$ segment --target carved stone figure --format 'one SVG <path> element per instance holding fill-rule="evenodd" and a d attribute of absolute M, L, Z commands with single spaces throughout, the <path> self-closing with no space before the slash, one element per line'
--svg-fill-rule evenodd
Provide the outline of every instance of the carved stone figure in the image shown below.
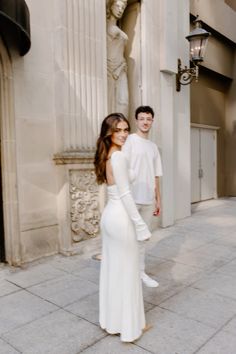
<path fill-rule="evenodd" d="M 117 22 L 123 15 L 125 9 L 127 5 L 127 0 L 108 0 L 107 3 L 107 65 L 108 87 L 108 113 L 118 112 L 123 113 L 127 118 L 128 114 L 129 96 L 128 90 L 127 67 L 127 63 L 124 56 L 124 51 L 126 43 L 128 39 L 127 34 L 118 27 Z"/>

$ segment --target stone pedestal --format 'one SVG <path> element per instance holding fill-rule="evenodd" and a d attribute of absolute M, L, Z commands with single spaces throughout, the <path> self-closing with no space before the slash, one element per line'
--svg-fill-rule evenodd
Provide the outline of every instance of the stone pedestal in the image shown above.
<path fill-rule="evenodd" d="M 60 252 L 66 254 L 71 254 L 80 252 L 83 247 L 80 242 L 94 237 L 98 235 L 99 231 L 100 210 L 99 205 L 100 190 L 96 182 L 96 178 L 93 165 L 94 153 L 88 152 L 67 152 L 69 153 L 56 154 L 54 160 L 59 168 L 58 174 L 60 181 L 60 190 L 58 198 L 58 214 L 60 222 Z"/>

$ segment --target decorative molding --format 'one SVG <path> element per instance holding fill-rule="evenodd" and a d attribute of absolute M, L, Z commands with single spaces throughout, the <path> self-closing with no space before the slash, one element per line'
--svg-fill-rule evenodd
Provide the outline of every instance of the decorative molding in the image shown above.
<path fill-rule="evenodd" d="M 78 164 L 91 164 L 93 163 L 95 151 L 69 151 L 71 152 L 66 152 L 58 153 L 54 155 L 53 160 L 54 160 L 56 165 Z"/>
<path fill-rule="evenodd" d="M 99 192 L 95 174 L 90 168 L 86 170 L 70 170 L 69 173 L 70 210 L 71 222 L 71 228 L 72 242 L 74 243 L 91 238 L 96 236 L 99 230 L 100 213 L 99 212 Z"/>
<path fill-rule="evenodd" d="M 207 125 L 199 123 L 191 123 L 191 127 L 199 128 L 210 129 L 215 130 L 219 130 L 220 128 L 219 126 Z"/>

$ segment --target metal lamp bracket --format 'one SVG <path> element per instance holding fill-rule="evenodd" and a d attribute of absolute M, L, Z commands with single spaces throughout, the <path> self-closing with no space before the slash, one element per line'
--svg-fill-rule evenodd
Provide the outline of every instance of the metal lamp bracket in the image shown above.
<path fill-rule="evenodd" d="M 181 66 L 181 61 L 182 60 L 178 59 L 178 72 L 176 75 L 176 91 L 178 91 L 178 93 L 181 89 L 181 85 L 187 85 L 191 83 L 194 78 L 195 78 L 196 82 L 198 81 L 199 68 L 195 63 L 194 66 L 195 67 L 189 68 L 188 69 L 186 65 L 183 69 Z"/>

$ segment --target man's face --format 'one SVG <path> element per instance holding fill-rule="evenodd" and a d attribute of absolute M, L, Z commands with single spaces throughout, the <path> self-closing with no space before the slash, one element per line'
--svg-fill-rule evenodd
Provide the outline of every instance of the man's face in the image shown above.
<path fill-rule="evenodd" d="M 136 121 L 136 125 L 138 130 L 143 133 L 148 133 L 152 126 L 153 122 L 153 117 L 151 113 L 142 113 L 142 112 L 138 114 Z"/>

